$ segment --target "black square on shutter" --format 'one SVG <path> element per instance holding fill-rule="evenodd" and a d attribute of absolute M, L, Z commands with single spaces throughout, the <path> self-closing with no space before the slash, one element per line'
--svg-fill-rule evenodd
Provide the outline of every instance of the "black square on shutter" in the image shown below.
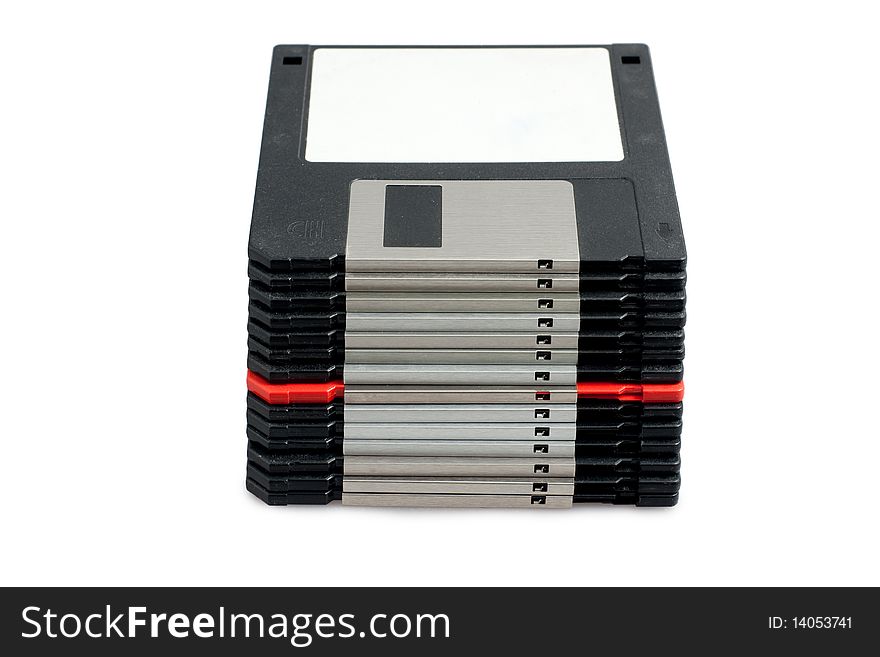
<path fill-rule="evenodd" d="M 442 185 L 386 185 L 385 193 L 384 236 L 383 243 L 384 247 L 432 247 L 437 248 L 442 246 Z"/>

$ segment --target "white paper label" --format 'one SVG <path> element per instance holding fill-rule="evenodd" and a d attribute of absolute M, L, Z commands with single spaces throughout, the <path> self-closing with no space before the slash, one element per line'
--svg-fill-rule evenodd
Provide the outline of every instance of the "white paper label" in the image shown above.
<path fill-rule="evenodd" d="M 608 49 L 598 48 L 318 48 L 313 56 L 305 159 L 315 162 L 547 162 L 620 161 L 623 155 Z"/>

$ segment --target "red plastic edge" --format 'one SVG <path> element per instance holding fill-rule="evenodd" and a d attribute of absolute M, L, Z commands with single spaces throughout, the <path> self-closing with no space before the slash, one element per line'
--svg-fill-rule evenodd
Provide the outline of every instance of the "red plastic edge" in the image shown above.
<path fill-rule="evenodd" d="M 305 404 L 328 403 L 344 396 L 344 384 L 341 380 L 324 383 L 272 383 L 253 372 L 247 371 L 247 389 L 269 403 L 281 405 L 288 404 Z M 668 384 L 608 383 L 582 382 L 577 384 L 578 397 L 586 398 L 613 399 L 621 401 L 640 401 L 646 403 L 677 403 L 684 399 L 684 382 Z"/>
<path fill-rule="evenodd" d="M 616 399 L 620 401 L 640 401 L 646 403 L 676 403 L 683 401 L 684 391 L 684 382 L 668 384 L 611 383 L 598 383 L 586 382 L 577 384 L 578 397 L 606 399 Z"/>
<path fill-rule="evenodd" d="M 280 405 L 293 404 L 314 404 L 329 403 L 338 398 L 342 398 L 344 390 L 344 385 L 342 381 L 333 381 L 325 383 L 272 383 L 252 371 L 247 372 L 247 389 L 268 403 Z"/>

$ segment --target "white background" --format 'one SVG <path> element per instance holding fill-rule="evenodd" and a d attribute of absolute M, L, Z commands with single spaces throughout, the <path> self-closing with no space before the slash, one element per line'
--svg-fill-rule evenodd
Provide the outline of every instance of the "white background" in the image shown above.
<path fill-rule="evenodd" d="M 865 2 L 792 3 L 521 2 L 338 2 L 6 3 L 0 17 L 0 231 L 2 442 L 0 574 L 1 584 L 226 585 L 438 584 L 697 584 L 880 584 L 877 312 L 878 184 L 877 20 Z M 682 501 L 670 511 L 596 506 L 557 512 L 267 507 L 244 491 L 245 437 L 246 248 L 272 46 L 278 43 L 447 44 L 565 44 L 643 42 L 650 44 L 689 251 L 687 384 Z"/>

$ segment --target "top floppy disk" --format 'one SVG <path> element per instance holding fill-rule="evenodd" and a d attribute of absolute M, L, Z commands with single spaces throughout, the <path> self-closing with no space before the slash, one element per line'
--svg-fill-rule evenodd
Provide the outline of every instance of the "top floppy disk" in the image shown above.
<path fill-rule="evenodd" d="M 540 47 L 329 47 L 294 45 L 274 49 L 249 247 L 252 269 L 295 280 L 299 274 L 310 279 L 335 272 L 356 275 L 381 274 L 400 285 L 433 284 L 432 274 L 528 274 L 539 277 L 538 289 L 552 289 L 592 276 L 684 271 L 686 253 L 648 50 L 644 45 Z"/>

